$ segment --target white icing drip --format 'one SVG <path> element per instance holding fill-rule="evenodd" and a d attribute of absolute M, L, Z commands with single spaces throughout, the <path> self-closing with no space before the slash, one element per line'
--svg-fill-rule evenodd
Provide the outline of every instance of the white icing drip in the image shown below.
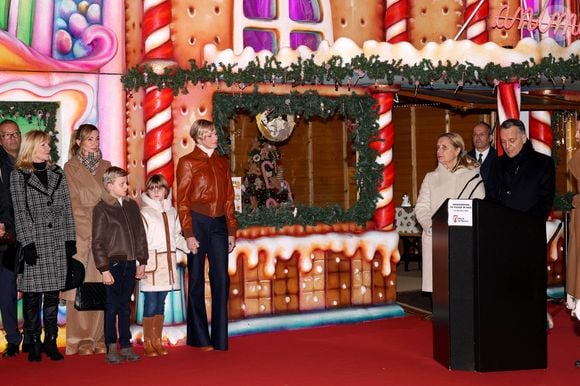
<path fill-rule="evenodd" d="M 331 251 L 338 253 L 343 253 L 348 256 L 353 256 L 357 250 L 361 250 L 362 255 L 367 261 L 371 261 L 377 252 L 381 258 L 381 272 L 386 278 L 391 272 L 391 263 L 397 263 L 400 259 L 398 248 L 399 237 L 396 231 L 387 232 L 375 231 L 371 231 L 360 234 L 342 233 L 312 234 L 302 237 L 283 236 L 265 237 L 254 239 L 241 239 L 237 240 L 235 249 L 229 255 L 228 269 L 230 275 L 235 275 L 237 268 L 237 259 L 244 254 L 249 269 L 255 268 L 258 264 L 258 258 L 260 251 L 265 257 L 265 269 L 266 278 L 273 277 L 278 259 L 289 260 L 295 252 L 298 257 L 298 266 L 301 272 L 306 273 L 311 271 L 313 266 L 311 256 L 317 250 Z"/>
<path fill-rule="evenodd" d="M 301 47 L 297 50 L 283 49 L 276 55 L 276 59 L 282 62 L 282 66 L 287 66 L 298 58 L 309 59 L 312 54 L 315 63 L 320 64 L 327 61 L 333 56 L 340 56 L 345 63 L 349 63 L 356 55 L 364 54 L 367 58 L 377 54 L 382 61 L 401 60 L 403 65 L 415 65 L 426 59 L 436 63 L 441 60 L 444 64 L 448 59 L 452 63 L 462 63 L 469 62 L 477 66 L 483 67 L 490 62 L 506 67 L 516 63 L 528 61 L 532 58 L 538 63 L 550 54 L 556 58 L 568 59 L 572 54 L 577 54 L 580 50 L 580 39 L 576 41 L 567 47 L 561 47 L 554 39 L 548 38 L 538 42 L 531 38 L 526 38 L 519 41 L 514 49 L 504 48 L 492 42 L 479 45 L 468 40 L 454 41 L 450 39 L 440 44 L 431 42 L 418 51 L 412 44 L 405 42 L 393 44 L 371 40 L 365 41 L 362 48 L 348 38 L 338 38 L 332 46 L 326 41 L 321 42 L 318 50 L 314 52 L 305 47 Z M 218 64 L 222 61 L 224 65 L 238 63 L 238 68 L 243 68 L 257 57 L 264 58 L 273 54 L 264 50 L 258 53 L 247 46 L 238 56 L 234 54 L 232 49 L 218 51 L 216 46 L 212 43 L 204 45 L 204 59 L 211 63 Z"/>

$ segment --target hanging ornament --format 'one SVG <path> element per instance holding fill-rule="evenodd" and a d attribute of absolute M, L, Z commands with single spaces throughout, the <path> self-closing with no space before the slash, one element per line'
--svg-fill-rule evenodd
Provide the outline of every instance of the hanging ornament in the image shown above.
<path fill-rule="evenodd" d="M 294 129 L 295 123 L 295 119 L 294 115 L 279 116 L 273 117 L 270 110 L 257 114 L 256 119 L 257 125 L 260 132 L 267 140 L 277 142 L 284 141 L 290 137 Z"/>

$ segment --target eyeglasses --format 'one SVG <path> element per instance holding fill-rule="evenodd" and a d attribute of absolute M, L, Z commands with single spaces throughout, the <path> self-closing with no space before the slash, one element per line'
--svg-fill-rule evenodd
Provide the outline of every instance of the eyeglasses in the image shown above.
<path fill-rule="evenodd" d="M 4 139 L 15 139 L 21 136 L 21 133 L 19 132 L 14 132 L 12 133 L 5 133 L 0 136 Z"/>

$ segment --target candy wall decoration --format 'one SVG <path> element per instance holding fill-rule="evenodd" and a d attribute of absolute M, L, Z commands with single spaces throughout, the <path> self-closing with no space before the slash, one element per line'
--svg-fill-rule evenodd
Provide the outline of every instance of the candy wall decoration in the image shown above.
<path fill-rule="evenodd" d="M 146 129 L 144 153 L 146 173 L 147 177 L 156 174 L 162 174 L 167 180 L 170 186 L 174 183 L 174 166 L 172 148 L 174 136 L 173 132 L 174 128 L 171 109 L 174 96 L 171 89 L 159 89 L 155 87 L 150 87 L 146 91 L 143 109 Z M 143 7 L 144 11 L 143 24 L 144 55 L 145 65 L 151 66 L 158 72 L 163 73 L 165 64 L 173 64 L 173 50 L 170 33 L 171 11 L 171 0 L 143 0 Z"/>
<path fill-rule="evenodd" d="M 386 41 L 393 44 L 401 42 L 408 42 L 409 40 L 407 21 L 408 15 L 408 0 L 387 0 L 384 22 L 386 34 Z"/>
<path fill-rule="evenodd" d="M 488 0 L 466 0 L 466 8 L 464 16 L 464 20 L 467 25 L 466 31 L 467 39 L 479 44 L 488 43 L 487 19 L 489 12 L 489 4 Z"/>
<path fill-rule="evenodd" d="M 500 82 L 497 88 L 498 119 L 500 124 L 507 119 L 514 118 L 519 119 L 520 115 L 521 95 L 521 90 L 519 82 Z M 499 130 L 496 130 L 496 141 L 499 156 L 503 154 L 503 150 L 500 145 Z"/>
<path fill-rule="evenodd" d="M 395 166 L 393 162 L 394 126 L 392 119 L 392 112 L 394 96 L 392 92 L 386 93 L 376 93 L 372 95 L 377 101 L 379 132 L 377 136 L 377 140 L 370 144 L 371 148 L 377 150 L 379 154 L 376 162 L 384 166 L 382 182 L 378 188 L 381 197 L 377 203 L 377 208 L 374 215 L 375 224 L 378 229 L 385 230 L 392 229 L 395 216 L 395 204 L 393 200 L 393 186 L 395 174 Z"/>
<path fill-rule="evenodd" d="M 548 111 L 531 111 L 529 122 L 529 136 L 535 150 L 546 155 L 551 156 L 551 150 L 553 146 L 553 133 L 551 127 L 551 113 Z"/>

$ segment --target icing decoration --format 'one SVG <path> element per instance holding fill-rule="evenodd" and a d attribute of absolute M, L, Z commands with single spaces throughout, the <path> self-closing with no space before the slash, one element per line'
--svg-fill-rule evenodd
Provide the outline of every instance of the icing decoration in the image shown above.
<path fill-rule="evenodd" d="M 0 70 L 56 71 L 54 72 L 65 71 L 95 71 L 112 60 L 117 51 L 117 41 L 114 32 L 108 28 L 97 25 L 93 25 L 88 27 L 81 35 L 81 39 L 85 45 L 93 47 L 91 53 L 85 57 L 66 61 L 58 60 L 48 57 L 26 45 L 15 38 L 5 31 L 0 31 L 0 55 L 3 59 L 0 63 Z"/>
<path fill-rule="evenodd" d="M 391 263 L 397 264 L 401 258 L 398 249 L 399 236 L 397 232 L 369 231 L 361 234 L 337 233 L 312 234 L 301 237 L 286 236 L 260 237 L 252 240 L 244 239 L 237 239 L 235 248 L 229 255 L 228 269 L 230 276 L 235 275 L 237 270 L 237 260 L 241 255 L 245 256 L 249 269 L 255 268 L 258 264 L 260 255 L 265 262 L 264 267 L 264 274 L 266 279 L 272 278 L 275 273 L 277 259 L 288 260 L 297 255 L 299 270 L 304 273 L 310 272 L 313 267 L 312 262 L 312 255 L 317 250 L 331 251 L 344 254 L 348 256 L 353 256 L 357 250 L 361 250 L 362 254 L 367 261 L 371 261 L 377 252 L 382 259 L 381 270 L 382 276 L 387 277 L 391 272 Z"/>

